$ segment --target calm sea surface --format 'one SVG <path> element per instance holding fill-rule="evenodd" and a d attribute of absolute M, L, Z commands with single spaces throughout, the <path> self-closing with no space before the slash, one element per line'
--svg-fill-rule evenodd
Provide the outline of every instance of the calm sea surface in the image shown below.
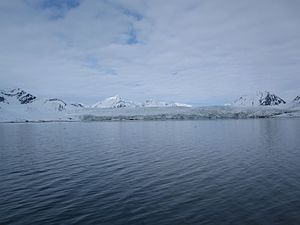
<path fill-rule="evenodd" d="M 277 225 L 300 225 L 300 119 L 259 119 L 257 120 L 215 120 L 193 121 L 158 121 L 74 123 L 6 124 L 0 124 L 0 225 L 27 225 L 110 224 L 115 225 L 136 224 L 171 225 L 198 224 Z"/>

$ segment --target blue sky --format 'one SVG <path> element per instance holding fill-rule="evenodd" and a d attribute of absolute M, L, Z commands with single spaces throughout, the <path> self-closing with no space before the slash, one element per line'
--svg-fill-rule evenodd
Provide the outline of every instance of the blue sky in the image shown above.
<path fill-rule="evenodd" d="M 168 101 L 179 101 L 199 105 L 223 104 L 232 101 L 239 96 L 246 93 L 253 93 L 259 90 L 269 90 L 288 100 L 300 94 L 300 28 L 300 1 L 262 0 L 245 1 L 235 0 L 169 0 L 22 0 L 13 0 L 11 1 L 0 1 L 0 77 L 1 81 L 0 88 L 21 87 L 37 95 L 47 97 L 57 97 L 72 101 L 77 100 L 86 103 L 92 103 L 109 96 L 117 94 L 126 98 L 141 101 L 149 98 Z"/>

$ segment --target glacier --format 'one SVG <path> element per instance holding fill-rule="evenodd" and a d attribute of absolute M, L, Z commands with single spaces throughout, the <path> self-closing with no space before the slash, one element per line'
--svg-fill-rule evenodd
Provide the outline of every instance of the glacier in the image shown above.
<path fill-rule="evenodd" d="M 169 103 L 152 100 L 148 100 L 144 103 L 140 104 L 133 101 L 125 100 L 117 95 L 103 100 L 91 106 L 87 106 L 81 103 L 69 103 L 57 98 L 41 99 L 21 89 L 15 89 L 7 91 L 0 91 L 0 122 L 41 122 L 62 121 L 66 122 L 89 121 L 112 121 L 135 120 L 188 120 L 211 119 L 236 119 L 259 118 L 289 118 L 300 117 L 300 97 L 298 96 L 290 102 L 283 103 L 277 96 L 268 94 L 260 95 L 257 102 L 266 102 L 270 105 L 260 104 L 252 104 L 250 100 L 250 107 L 248 101 L 244 101 L 245 96 L 241 102 L 248 102 L 247 104 L 242 104 L 238 103 L 224 106 L 217 106 L 195 107 L 182 103 Z M 263 96 L 267 97 L 264 100 Z"/>
<path fill-rule="evenodd" d="M 245 107 L 223 106 L 211 106 L 209 107 L 194 107 L 190 108 L 184 107 L 173 107 L 163 108 L 159 107 L 155 108 L 127 108 L 119 109 L 111 110 L 113 109 L 95 110 L 86 110 L 77 114 L 72 114 L 75 116 L 81 121 L 109 121 L 132 120 L 187 120 L 210 119 L 236 119 L 259 118 L 289 117 L 300 117 L 300 107 L 296 108 L 258 107 Z"/>

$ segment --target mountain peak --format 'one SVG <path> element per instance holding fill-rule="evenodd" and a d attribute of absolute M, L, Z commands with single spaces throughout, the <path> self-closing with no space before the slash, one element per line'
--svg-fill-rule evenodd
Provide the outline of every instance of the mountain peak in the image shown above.
<path fill-rule="evenodd" d="M 114 95 L 116 96 L 109 97 L 92 105 L 92 108 L 119 108 L 132 107 L 136 107 L 139 105 L 133 102 L 134 101 L 129 101 L 122 98 L 118 95 Z"/>
<path fill-rule="evenodd" d="M 275 105 L 286 104 L 286 101 L 285 101 L 281 98 L 275 95 L 276 94 L 271 94 L 270 92 L 266 91 L 262 93 L 261 92 L 261 97 L 259 101 L 260 103 L 260 105 L 265 106 Z"/>
<path fill-rule="evenodd" d="M 297 96 L 293 99 L 294 104 L 295 103 L 299 103 L 300 105 L 300 95 L 299 95 Z"/>
<path fill-rule="evenodd" d="M 268 91 L 259 91 L 254 95 L 244 95 L 234 101 L 232 105 L 237 106 L 273 106 L 282 104 L 286 104 L 286 101 L 274 94 Z"/>
<path fill-rule="evenodd" d="M 103 100 L 96 103 L 97 104 L 92 105 L 92 108 L 122 108 L 129 107 L 133 108 L 140 107 L 191 107 L 191 105 L 186 105 L 188 104 L 170 102 L 156 101 L 152 99 L 147 100 L 143 103 L 142 104 L 132 101 L 126 100 L 122 98 L 118 95 L 114 95 L 116 96 L 109 97 Z"/>
<path fill-rule="evenodd" d="M 1 90 L 0 93 L 3 95 L 1 99 L 4 101 L 0 101 L 0 102 L 4 102 L 5 101 L 5 97 L 3 96 L 12 97 L 13 97 L 17 99 L 21 104 L 26 104 L 31 103 L 36 100 L 36 96 L 33 95 L 19 88 L 14 88 L 16 89 L 6 90 Z"/>
<path fill-rule="evenodd" d="M 192 106 L 187 104 L 174 102 L 170 102 L 156 101 L 152 99 L 148 99 L 150 100 L 146 100 L 142 105 L 144 107 L 192 107 Z"/>
<path fill-rule="evenodd" d="M 105 99 L 107 100 L 122 100 L 122 98 L 118 95 L 114 95 L 116 96 L 112 96 Z"/>

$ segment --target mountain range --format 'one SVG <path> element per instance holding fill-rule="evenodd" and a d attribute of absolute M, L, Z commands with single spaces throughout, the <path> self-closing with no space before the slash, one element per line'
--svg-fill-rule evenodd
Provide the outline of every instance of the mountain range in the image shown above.
<path fill-rule="evenodd" d="M 262 117 L 276 115 L 291 112 L 299 112 L 300 108 L 300 96 L 296 96 L 292 101 L 288 102 L 274 94 L 266 91 L 257 93 L 253 95 L 244 95 L 239 98 L 228 106 L 204 107 L 193 107 L 190 105 L 181 103 L 150 100 L 140 103 L 124 99 L 119 96 L 110 97 L 89 106 L 79 103 L 68 103 L 63 100 L 56 98 L 40 98 L 19 88 L 10 90 L 0 90 L 0 121 L 63 121 L 78 120 L 85 116 L 91 116 L 100 115 L 110 119 L 113 114 L 118 118 L 142 118 L 146 115 L 150 118 L 155 114 L 156 119 L 167 116 L 171 118 L 208 118 L 221 117 L 219 118 Z M 290 114 L 292 117 L 296 114 Z M 104 109 L 112 109 L 110 110 L 102 110 Z"/>
<path fill-rule="evenodd" d="M 41 99 L 19 88 L 15 89 L 9 90 L 0 90 L 0 108 L 5 106 L 27 105 L 31 104 L 39 106 L 43 108 L 51 109 L 57 111 L 71 110 L 85 108 L 121 108 L 152 107 L 192 107 L 191 105 L 182 103 L 158 101 L 151 99 L 141 103 L 136 102 L 131 100 L 127 100 L 119 96 L 118 95 L 106 98 L 90 106 L 85 105 L 81 103 L 74 103 L 68 104 L 63 100 L 56 98 Z M 284 100 L 280 97 L 274 94 L 267 91 L 260 91 L 252 95 L 243 95 L 234 101 L 230 106 L 243 106 L 247 107 L 254 106 L 276 106 L 288 104 L 300 104 L 300 96 L 296 96 L 292 101 L 288 102 Z"/>
<path fill-rule="evenodd" d="M 248 107 L 253 106 L 273 106 L 284 105 L 288 103 L 280 97 L 274 94 L 267 91 L 260 91 L 253 95 L 243 95 L 236 100 L 232 103 L 232 106 L 244 106 Z M 298 100 L 297 99 L 298 95 L 291 103 L 296 103 L 300 101 Z"/>
<path fill-rule="evenodd" d="M 117 95 L 116 96 L 110 97 L 98 102 L 90 107 L 95 108 L 122 108 L 129 107 L 133 108 L 140 107 L 193 107 L 190 105 L 182 103 L 170 102 L 166 102 L 151 100 L 147 100 L 143 103 L 139 103 L 134 101 L 126 100 Z"/>
<path fill-rule="evenodd" d="M 64 101 L 60 99 L 54 98 L 45 99 L 39 98 L 19 88 L 15 88 L 17 89 L 7 90 L 0 90 L 0 108 L 21 108 L 25 106 L 35 106 L 40 108 L 40 109 L 44 108 L 48 110 L 62 111 L 68 109 L 72 109 L 81 108 L 85 107 L 81 104 L 68 104 Z"/>

